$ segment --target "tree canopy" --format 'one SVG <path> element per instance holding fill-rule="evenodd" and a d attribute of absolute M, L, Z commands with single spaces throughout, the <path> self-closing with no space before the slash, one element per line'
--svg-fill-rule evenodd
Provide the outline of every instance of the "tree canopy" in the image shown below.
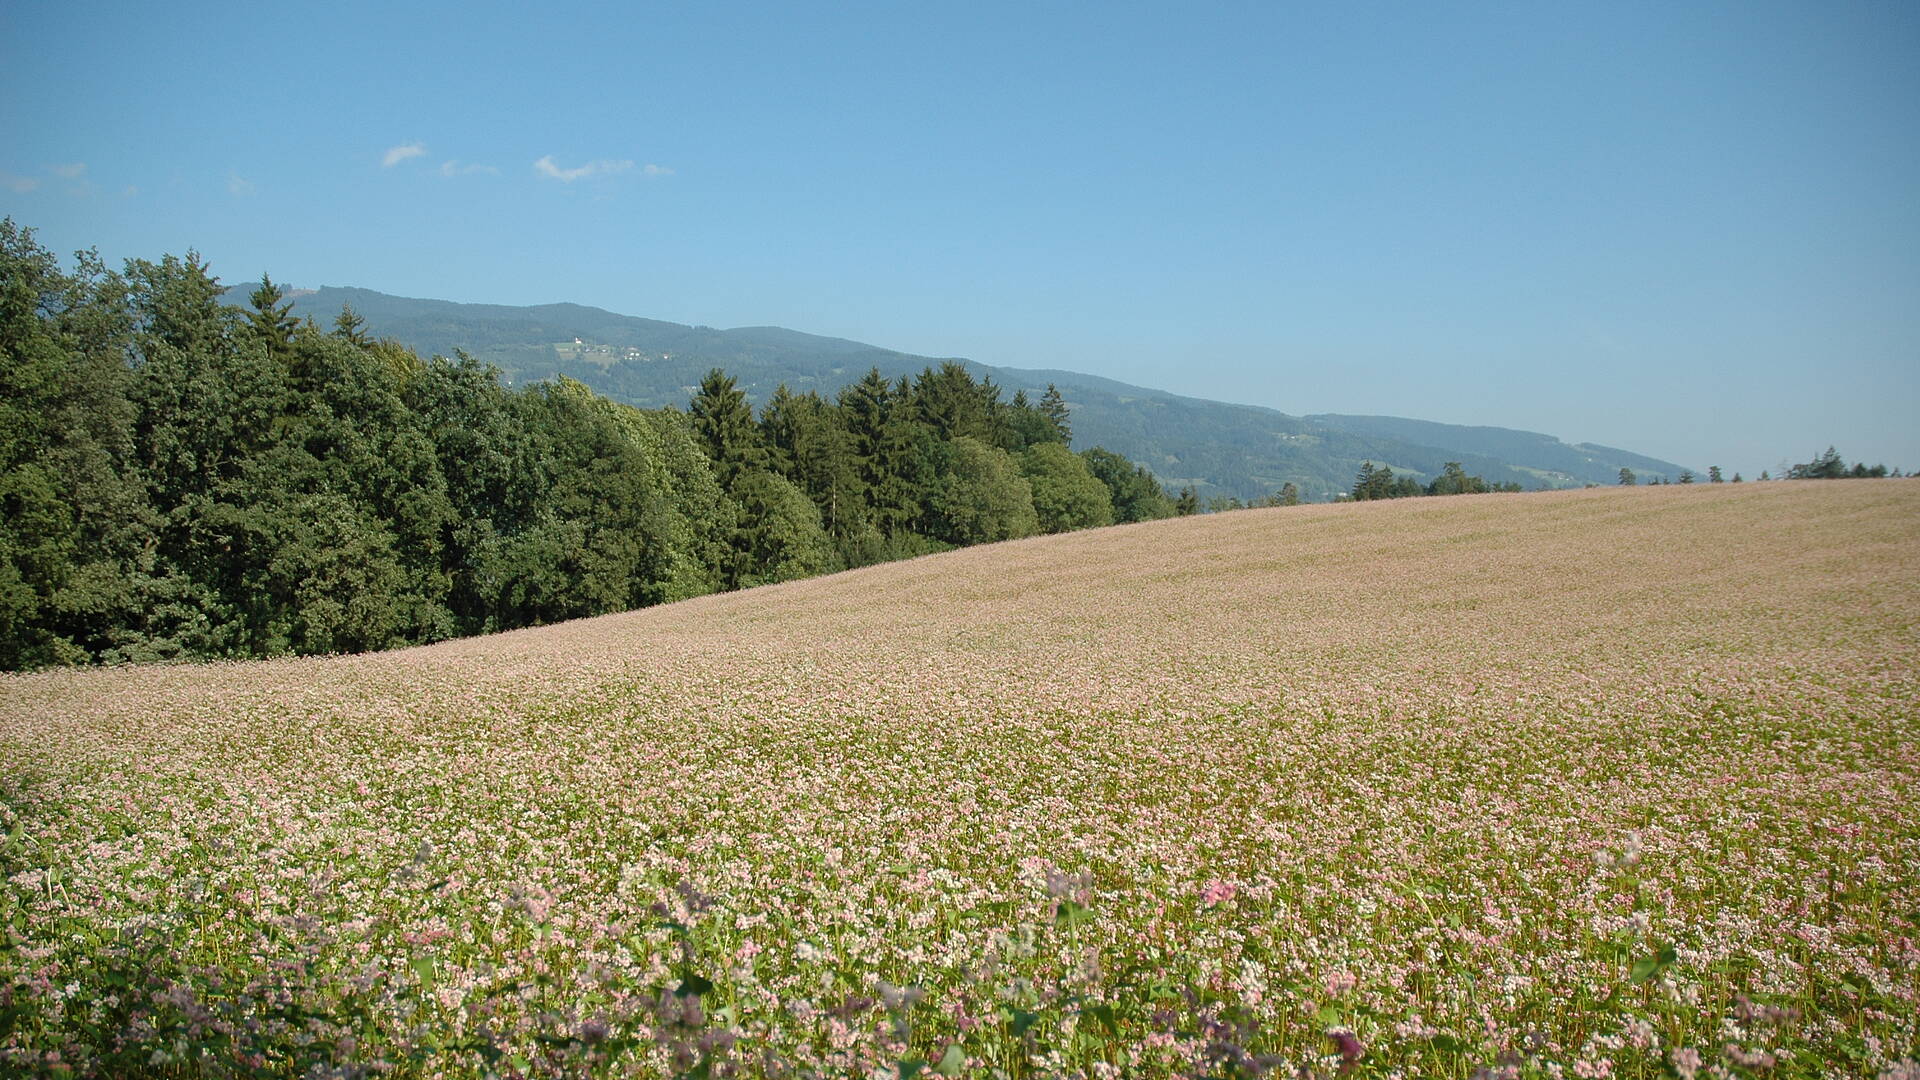
<path fill-rule="evenodd" d="M 361 651 L 553 622 L 987 541 L 1164 516 L 1174 508 L 1147 470 L 1098 448 L 1074 454 L 1066 402 L 1051 388 L 1037 405 L 949 363 L 892 384 L 875 369 L 831 399 L 779 389 L 757 415 L 733 378 L 714 368 L 681 411 L 622 406 L 565 377 L 508 389 L 497 370 L 463 355 L 426 358 L 373 334 L 348 307 L 325 329 L 292 314 L 285 291 L 265 274 L 242 307 L 223 306 L 224 289 L 198 255 L 129 261 L 118 273 L 84 252 L 70 272 L 8 218 L 0 232 L 0 667 Z"/>

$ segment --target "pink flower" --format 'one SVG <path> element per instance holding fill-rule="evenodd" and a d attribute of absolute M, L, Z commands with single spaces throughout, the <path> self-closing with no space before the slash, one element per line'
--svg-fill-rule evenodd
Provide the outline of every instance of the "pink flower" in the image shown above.
<path fill-rule="evenodd" d="M 1236 895 L 1236 887 L 1231 883 L 1216 878 L 1207 882 L 1203 888 L 1200 895 L 1203 906 L 1212 907 L 1231 899 Z"/>

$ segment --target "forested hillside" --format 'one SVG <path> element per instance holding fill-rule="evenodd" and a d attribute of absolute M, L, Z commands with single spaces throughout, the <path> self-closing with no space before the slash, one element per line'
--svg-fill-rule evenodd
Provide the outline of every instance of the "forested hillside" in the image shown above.
<path fill-rule="evenodd" d="M 1359 436 L 1389 438 L 1419 445 L 1456 447 L 1464 453 L 1513 462 L 1527 462 L 1526 469 L 1549 475 L 1573 477 L 1583 483 L 1613 484 L 1620 468 L 1625 467 L 1650 479 L 1676 479 L 1682 470 L 1677 465 L 1624 450 L 1590 443 L 1570 444 L 1542 433 L 1487 426 L 1452 425 L 1397 417 L 1329 414 L 1315 414 L 1304 418 L 1321 426 Z"/>
<path fill-rule="evenodd" d="M 961 361 L 976 379 L 990 378 L 1008 394 L 1022 389 L 1034 396 L 1055 385 L 1072 409 L 1081 443 L 1103 446 L 1153 471 L 1170 488 L 1192 486 L 1199 496 L 1252 500 L 1292 483 L 1306 501 L 1328 501 L 1347 490 L 1360 467 L 1369 461 L 1426 483 L 1439 478 L 1450 460 L 1493 483 L 1516 483 L 1527 489 L 1613 482 L 1620 468 L 1628 467 L 1647 480 L 1677 478 L 1683 466 L 1605 447 L 1575 446 L 1536 433 L 1383 418 L 1294 416 L 1269 408 L 1209 401 L 1069 371 L 1015 369 Z M 403 342 L 422 355 L 467 352 L 498 367 L 513 384 L 566 376 L 620 402 L 648 408 L 683 403 L 707 371 L 718 366 L 732 374 L 752 404 L 765 404 L 779 386 L 831 396 L 875 367 L 887 378 L 911 377 L 944 361 L 776 327 L 721 329 L 636 318 L 571 303 L 520 307 L 403 298 L 365 289 L 328 287 L 295 296 L 296 312 L 326 323 L 346 304 L 362 315 L 377 334 Z M 245 305 L 248 287 L 232 291 L 231 302 Z"/>
<path fill-rule="evenodd" d="M 70 273 L 10 220 L 0 224 L 0 505 L 0 667 L 362 651 L 610 612 L 984 541 L 1165 516 L 1175 507 L 1148 473 L 1103 450 L 1070 451 L 1068 410 L 1057 394 L 1032 403 L 950 363 L 893 381 L 873 371 L 832 398 L 778 388 L 757 417 L 730 376 L 710 370 L 684 410 L 620 405 L 567 378 L 508 388 L 494 369 L 465 356 L 423 358 L 342 309 L 327 327 L 296 317 L 280 289 L 264 278 L 242 311 L 222 303 L 225 290 L 197 257 L 133 260 L 119 273 L 84 255 Z"/>

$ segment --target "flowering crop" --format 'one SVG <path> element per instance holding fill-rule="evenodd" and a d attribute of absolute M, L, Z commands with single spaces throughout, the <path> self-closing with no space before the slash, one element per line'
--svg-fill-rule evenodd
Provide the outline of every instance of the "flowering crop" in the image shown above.
<path fill-rule="evenodd" d="M 1646 488 L 1246 511 L 1006 543 L 607 617 L 384 654 L 257 663 L 43 673 L 0 680 L 0 1072 L 30 1075 L 761 1076 L 1920 1076 L 1920 484 L 1897 481 Z"/>

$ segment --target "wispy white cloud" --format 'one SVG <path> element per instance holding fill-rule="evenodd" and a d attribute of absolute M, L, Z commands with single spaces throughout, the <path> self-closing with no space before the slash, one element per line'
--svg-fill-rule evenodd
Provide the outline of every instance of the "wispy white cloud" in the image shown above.
<path fill-rule="evenodd" d="M 41 181 L 36 178 L 16 175 L 9 173 L 0 172 L 0 185 L 4 185 L 7 189 L 17 194 L 23 194 L 31 192 L 40 186 Z"/>
<path fill-rule="evenodd" d="M 389 168 L 409 159 L 422 156 L 427 153 L 425 145 L 419 142 L 397 145 L 388 149 L 382 157 L 382 168 Z"/>
<path fill-rule="evenodd" d="M 452 177 L 477 174 L 498 175 L 499 169 L 493 166 L 479 163 L 462 163 L 456 160 L 450 159 L 441 164 L 439 171 L 444 177 Z"/>
<path fill-rule="evenodd" d="M 86 174 L 87 166 L 83 161 L 52 166 L 49 171 L 61 178 L 71 180 L 79 180 Z"/>
<path fill-rule="evenodd" d="M 122 192 L 123 198 L 131 198 L 137 196 L 140 192 L 140 188 L 135 185 L 127 185 Z"/>
<path fill-rule="evenodd" d="M 252 196 L 256 191 L 256 186 L 250 181 L 231 171 L 227 180 L 227 191 L 234 196 Z"/>
<path fill-rule="evenodd" d="M 669 167 L 664 166 L 652 163 L 648 163 L 642 168 L 642 172 L 649 177 L 668 176 L 674 175 L 675 170 Z"/>
<path fill-rule="evenodd" d="M 556 164 L 552 156 L 547 154 L 532 164 L 536 174 L 568 183 L 596 176 L 617 174 L 634 169 L 635 163 L 631 160 L 620 160 L 600 159 L 572 168 L 563 168 Z"/>

